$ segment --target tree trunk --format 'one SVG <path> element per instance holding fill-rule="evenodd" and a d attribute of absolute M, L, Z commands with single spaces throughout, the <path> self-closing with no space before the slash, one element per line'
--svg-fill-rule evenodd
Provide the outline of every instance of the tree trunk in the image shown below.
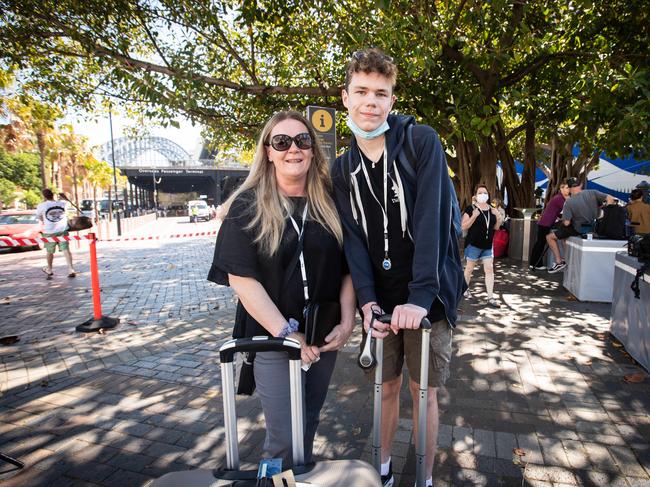
<path fill-rule="evenodd" d="M 458 189 L 457 194 L 461 208 L 468 206 L 471 201 L 475 181 L 472 168 L 479 165 L 478 158 L 478 152 L 475 143 L 465 140 L 460 139 L 455 142 L 458 163 L 457 166 L 456 176 L 458 181 Z"/>
<path fill-rule="evenodd" d="M 521 182 L 521 191 L 522 201 L 525 206 L 530 208 L 534 206 L 535 175 L 537 166 L 536 157 L 536 130 L 532 111 L 527 112 L 527 121 L 525 138 L 524 157 L 524 165 Z"/>
<path fill-rule="evenodd" d="M 76 206 L 78 207 L 79 205 L 78 191 L 77 184 L 77 173 L 76 156 L 77 155 L 73 154 L 70 157 L 71 166 L 72 172 L 72 178 L 74 197 Z"/>
<path fill-rule="evenodd" d="M 97 197 L 96 199 L 97 185 L 93 184 L 92 188 L 93 196 L 93 211 L 94 215 L 95 223 L 98 227 L 99 223 L 99 212 L 97 206 Z"/>
<path fill-rule="evenodd" d="M 39 131 L 36 134 L 38 148 L 39 152 L 40 166 L 41 175 L 42 189 L 47 188 L 47 180 L 45 164 L 45 138 L 43 132 Z"/>
<path fill-rule="evenodd" d="M 481 144 L 479 159 L 478 171 L 474 171 L 474 185 L 480 183 L 486 185 L 491 198 L 498 197 L 499 193 L 497 186 L 497 153 L 493 138 L 491 137 L 484 137 Z"/>
<path fill-rule="evenodd" d="M 551 144 L 551 168 L 545 200 L 547 202 L 557 193 L 562 182 L 571 175 L 570 171 L 572 158 L 571 151 L 571 145 L 563 142 L 556 134 L 552 139 Z"/>

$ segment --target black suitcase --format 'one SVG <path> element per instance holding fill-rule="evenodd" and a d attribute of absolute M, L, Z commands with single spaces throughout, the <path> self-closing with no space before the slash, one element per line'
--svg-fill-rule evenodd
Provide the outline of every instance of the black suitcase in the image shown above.
<path fill-rule="evenodd" d="M 283 351 L 289 354 L 293 457 L 295 479 L 298 486 L 307 483 L 320 487 L 381 487 L 381 478 L 372 466 L 360 460 L 346 460 L 324 461 L 308 465 L 304 465 L 302 385 L 300 351 L 300 345 L 296 340 L 264 337 L 258 337 L 228 340 L 220 349 L 220 354 L 226 449 L 226 468 L 211 470 L 194 470 L 169 473 L 146 484 L 145 487 L 254 487 L 256 483 L 256 471 L 239 471 L 239 455 L 235 407 L 235 393 L 233 363 L 236 352 L 248 352 Z"/>

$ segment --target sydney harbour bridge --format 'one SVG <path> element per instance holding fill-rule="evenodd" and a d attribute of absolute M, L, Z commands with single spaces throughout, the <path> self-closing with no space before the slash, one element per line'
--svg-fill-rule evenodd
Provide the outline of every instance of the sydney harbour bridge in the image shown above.
<path fill-rule="evenodd" d="M 97 153 L 99 158 L 112 164 L 114 154 L 115 164 L 129 180 L 123 198 L 133 207 L 152 207 L 157 203 L 156 194 L 162 193 L 196 193 L 197 197 L 204 197 L 208 203 L 216 205 L 223 201 L 243 180 L 248 175 L 248 168 L 238 164 L 217 163 L 213 154 L 203 150 L 198 159 L 193 159 L 187 151 L 171 140 L 161 137 L 125 137 L 115 138 L 112 149 L 110 141 L 99 147 Z"/>

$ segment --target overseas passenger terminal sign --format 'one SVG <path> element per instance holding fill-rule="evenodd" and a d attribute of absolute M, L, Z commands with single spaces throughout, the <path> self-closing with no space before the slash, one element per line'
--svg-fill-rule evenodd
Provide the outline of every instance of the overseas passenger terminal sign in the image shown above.
<path fill-rule="evenodd" d="M 329 162 L 330 166 L 334 163 L 336 156 L 336 142 L 335 117 L 336 111 L 332 108 L 313 106 L 307 106 L 307 117 L 313 126 L 324 153 Z"/>

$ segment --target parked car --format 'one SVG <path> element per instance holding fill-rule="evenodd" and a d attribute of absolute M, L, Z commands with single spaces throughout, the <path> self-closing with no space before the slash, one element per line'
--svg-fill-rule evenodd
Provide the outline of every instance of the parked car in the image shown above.
<path fill-rule="evenodd" d="M 194 222 L 194 219 L 198 220 L 202 220 L 209 221 L 211 218 L 211 213 L 210 209 L 205 201 L 201 200 L 193 200 L 188 202 L 188 213 L 190 217 L 190 222 Z M 192 208 L 196 208 L 196 214 L 197 215 L 193 216 Z"/>
<path fill-rule="evenodd" d="M 37 217 L 35 210 L 26 210 L 24 211 L 7 211 L 0 213 L 0 236 L 4 237 L 19 238 L 37 238 L 41 236 L 42 224 Z M 42 248 L 42 244 L 20 247 L 25 248 L 38 249 Z"/>

